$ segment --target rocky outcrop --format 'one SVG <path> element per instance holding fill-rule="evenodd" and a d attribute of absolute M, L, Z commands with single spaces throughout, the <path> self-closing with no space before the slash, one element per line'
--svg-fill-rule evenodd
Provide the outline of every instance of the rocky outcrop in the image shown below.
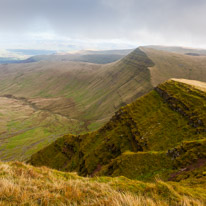
<path fill-rule="evenodd" d="M 165 91 L 162 89 L 158 87 L 156 87 L 155 90 L 159 94 L 172 110 L 177 112 L 187 119 L 188 120 L 188 124 L 193 127 L 196 128 L 196 133 L 199 134 L 203 132 L 206 132 L 206 128 L 202 120 L 202 119 L 199 118 L 199 114 L 195 112 L 191 112 L 189 107 L 188 107 L 182 102 L 178 99 L 170 95 Z"/>

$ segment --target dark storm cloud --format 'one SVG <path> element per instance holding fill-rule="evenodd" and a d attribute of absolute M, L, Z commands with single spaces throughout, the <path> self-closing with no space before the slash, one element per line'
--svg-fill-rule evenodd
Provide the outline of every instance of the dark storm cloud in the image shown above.
<path fill-rule="evenodd" d="M 21 35 L 21 34 L 52 31 L 58 36 L 67 36 L 71 38 L 88 39 L 122 39 L 132 41 L 137 41 L 144 44 L 174 42 L 181 43 L 188 45 L 201 44 L 206 45 L 205 35 L 206 35 L 206 0 L 0 0 L 0 34 L 3 33 Z"/>

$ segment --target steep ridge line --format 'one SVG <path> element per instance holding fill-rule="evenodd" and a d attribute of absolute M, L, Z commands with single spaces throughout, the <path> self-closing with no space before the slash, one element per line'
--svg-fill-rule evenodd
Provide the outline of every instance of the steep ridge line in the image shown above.
<path fill-rule="evenodd" d="M 40 166 L 45 165 L 49 167 L 65 171 L 75 171 L 84 176 L 91 175 L 101 175 L 118 176 L 122 175 L 132 179 L 147 180 L 152 180 L 157 173 L 162 179 L 168 179 L 171 173 L 184 166 L 182 160 L 192 153 L 191 161 L 194 161 L 205 156 L 204 149 L 205 145 L 204 126 L 206 122 L 204 109 L 205 99 L 198 95 L 199 90 L 192 89 L 192 95 L 190 92 L 190 86 L 176 81 L 170 80 L 158 86 L 161 90 L 155 89 L 132 103 L 121 108 L 111 119 L 107 124 L 100 129 L 94 132 L 78 136 L 70 135 L 66 135 L 47 147 L 32 156 L 29 162 L 36 166 Z M 185 145 L 183 152 L 170 156 L 168 154 L 181 144 Z M 195 141 L 188 145 L 192 145 L 199 144 L 198 149 L 193 150 L 193 147 L 189 147 L 185 141 Z M 189 117 L 195 124 L 191 124 L 188 120 Z M 201 118 L 202 123 L 196 124 Z M 179 157 L 180 163 L 176 164 Z M 173 104 L 172 108 L 168 103 Z M 190 165 L 190 160 L 186 162 Z M 200 176 L 202 167 L 200 170 Z"/>
<path fill-rule="evenodd" d="M 35 148 L 43 149 L 43 145 L 50 143 L 50 139 L 43 137 L 48 136 L 54 131 L 56 135 L 64 133 L 58 130 L 59 127 L 67 133 L 76 134 L 80 134 L 91 131 L 94 131 L 102 127 L 113 115 L 120 107 L 132 102 L 133 100 L 149 91 L 153 88 L 150 82 L 150 73 L 148 67 L 152 66 L 153 62 L 148 58 L 146 54 L 138 48 L 124 58 L 116 62 L 105 65 L 100 65 L 72 62 L 40 62 L 24 64 L 0 65 L 0 96 L 10 94 L 15 98 L 19 98 L 27 105 L 38 111 L 42 111 L 42 114 L 37 114 L 39 118 L 35 116 L 29 117 L 29 126 L 21 124 L 21 132 L 24 128 L 26 132 L 20 135 L 25 136 L 25 141 L 28 134 L 33 139 L 37 134 L 39 139 L 46 139 L 40 144 L 35 146 Z M 10 127 L 8 127 L 8 122 L 4 122 L 4 126 L 1 132 L 8 132 L 15 129 L 16 120 L 8 119 Z M 44 126 L 41 130 L 37 129 L 27 132 L 27 127 L 31 127 L 32 122 L 41 120 Z M 9 136 L 3 147 L 7 147 L 7 143 L 22 145 L 20 136 L 16 139 Z M 13 151 L 18 152 L 17 147 L 10 147 L 11 156 L 8 158 L 12 158 Z M 27 150 L 29 154 L 33 154 L 32 148 Z M 65 117 L 73 122 L 70 123 L 64 119 Z M 13 157 L 17 161 L 18 154 Z M 18 119 L 21 119 L 21 113 L 19 113 Z M 19 146 L 19 153 L 22 153 Z M 55 123 L 55 119 L 60 120 Z"/>
<path fill-rule="evenodd" d="M 196 57 L 163 51 L 142 47 L 140 47 L 119 61 L 104 65 L 91 64 L 74 62 L 39 62 L 27 64 L 0 65 L 0 95 L 9 94 L 16 96 L 22 96 L 28 99 L 42 98 L 42 99 L 63 97 L 72 101 L 70 102 L 65 100 L 62 104 L 61 100 L 54 105 L 42 108 L 48 108 L 56 114 L 67 115 L 72 119 L 80 122 L 77 124 L 71 124 L 71 134 L 79 134 L 86 131 L 94 131 L 102 127 L 113 115 L 120 107 L 132 102 L 137 98 L 145 94 L 153 89 L 153 82 L 154 76 L 157 84 L 171 77 L 182 78 L 189 78 L 194 77 L 194 79 L 206 81 L 206 69 L 206 57 Z M 140 141 L 144 148 L 148 134 L 139 134 L 145 139 Z M 154 128 L 162 126 L 157 121 L 155 126 L 153 125 Z M 60 105 L 61 109 L 54 109 Z M 39 107 L 40 101 L 35 104 Z M 200 117 L 197 121 L 202 119 Z"/>
<path fill-rule="evenodd" d="M 59 62 L 54 64 L 55 68 L 47 68 L 41 71 L 41 67 L 47 67 L 39 63 L 31 64 L 26 64 L 16 70 L 17 65 L 8 66 L 6 77 L 4 74 L 4 70 L 0 69 L 3 73 L 1 76 L 5 78 L 0 85 L 0 94 L 11 94 L 17 96 L 23 96 L 27 98 L 35 97 L 57 97 L 59 95 L 72 98 L 76 104 L 80 107 L 81 119 L 104 119 L 106 115 L 109 118 L 114 111 L 124 104 L 129 103 L 146 92 L 150 91 L 152 87 L 149 82 L 150 80 L 150 76 L 148 67 L 154 65 L 144 52 L 137 48 L 136 50 L 117 62 L 103 66 L 90 65 L 81 63 L 78 69 L 78 63 L 65 63 L 61 66 Z M 13 75 L 15 75 L 8 83 L 6 79 L 11 76 L 7 74 L 14 69 Z M 55 82 L 56 84 L 58 79 L 58 87 L 50 83 Z M 12 81 L 14 85 L 6 85 Z M 28 65 L 29 69 L 24 70 Z M 54 78 L 53 73 L 57 74 Z M 55 71 L 51 73 L 52 69 Z M 34 69 L 30 69 L 31 66 Z"/>
<path fill-rule="evenodd" d="M 194 128 L 201 127 L 202 127 L 201 129 L 197 129 L 197 134 L 199 134 L 201 132 L 206 132 L 206 128 L 204 124 L 200 118 L 199 120 L 197 116 L 198 114 L 194 112 L 193 111 L 190 115 L 187 111 L 190 111 L 189 107 L 187 107 L 184 103 L 177 99 L 171 96 L 165 91 L 160 88 L 156 87 L 155 86 L 155 91 L 157 91 L 164 100 L 169 106 L 171 109 L 179 113 L 184 117 L 188 119 L 188 124 L 194 127 Z"/>

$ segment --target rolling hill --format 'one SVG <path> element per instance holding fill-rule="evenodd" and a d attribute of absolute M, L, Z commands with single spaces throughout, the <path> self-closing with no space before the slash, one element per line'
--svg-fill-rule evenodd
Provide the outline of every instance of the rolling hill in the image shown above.
<path fill-rule="evenodd" d="M 64 134 L 82 134 L 89 131 L 93 131 L 103 126 L 120 107 L 132 102 L 137 98 L 152 90 L 156 85 L 170 78 L 182 78 L 206 81 L 206 57 L 202 56 L 192 56 L 145 47 L 140 47 L 132 52 L 122 59 L 105 65 L 81 62 L 63 61 L 41 61 L 31 63 L 0 65 L 0 113 L 1 117 L 0 138 L 1 143 L 0 150 L 0 160 L 26 160 L 34 153 Z M 118 51 L 110 51 L 110 54 L 118 54 Z M 105 55 L 105 53 L 100 52 L 99 55 Z M 13 108 L 10 107 L 12 102 Z"/>
<path fill-rule="evenodd" d="M 151 181 L 157 176 L 164 180 L 181 181 L 187 179 L 201 178 L 205 180 L 206 158 L 206 141 L 205 137 L 206 131 L 206 95 L 205 91 L 206 83 L 184 80 L 173 79 L 159 85 L 152 91 L 128 105 L 118 110 L 108 123 L 98 130 L 94 132 L 76 136 L 72 135 L 66 135 L 32 156 L 29 162 L 33 165 L 38 166 L 43 165 L 60 170 L 67 171 L 75 171 L 84 176 L 100 176 L 104 175 L 109 176 L 124 176 L 131 179 Z"/>
<path fill-rule="evenodd" d="M 204 49 L 198 49 L 186 47 L 170 46 L 151 45 L 149 46 L 145 46 L 146 48 L 150 48 L 151 50 L 151 48 L 156 50 L 170 52 L 176 53 L 189 55 L 194 56 L 205 56 L 206 54 L 206 50 Z M 195 55 L 192 55 L 193 54 Z"/>
<path fill-rule="evenodd" d="M 141 48 L 141 50 L 145 52 L 147 55 L 153 62 L 155 66 L 154 66 L 150 68 L 151 78 L 151 82 L 153 86 L 155 86 L 162 82 L 166 81 L 170 78 L 181 78 L 197 80 L 202 81 L 206 81 L 206 56 L 194 56 L 165 51 L 158 50 L 145 47 Z"/>
<path fill-rule="evenodd" d="M 13 49 L 15 50 L 10 50 L 7 52 L 17 52 L 16 55 L 30 55 L 28 59 L 28 56 L 24 56 L 18 59 L 19 58 L 10 57 L 12 58 L 5 57 L 1 57 L 1 52 L 0 55 L 0 64 L 15 63 L 29 63 L 43 61 L 56 62 L 67 61 L 86 62 L 100 64 L 105 64 L 114 62 L 124 57 L 133 51 L 131 50 L 133 49 L 117 50 L 102 50 L 98 51 L 86 50 L 70 53 L 57 53 L 57 51 L 39 50 L 18 50 Z"/>
<path fill-rule="evenodd" d="M 125 50 L 105 50 L 95 51 L 85 50 L 73 53 L 68 53 L 49 55 L 40 55 L 34 56 L 25 60 L 24 62 L 29 62 L 48 61 L 56 62 L 57 61 L 66 61 L 85 62 L 99 64 L 105 64 L 114 62 L 126 56 L 133 51 L 131 50 L 133 49 L 129 49 Z"/>

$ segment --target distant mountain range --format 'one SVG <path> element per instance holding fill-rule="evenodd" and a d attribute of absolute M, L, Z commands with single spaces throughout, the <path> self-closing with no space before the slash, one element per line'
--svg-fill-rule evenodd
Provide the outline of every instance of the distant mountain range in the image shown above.
<path fill-rule="evenodd" d="M 0 64 L 17 63 L 23 63 L 24 61 L 32 56 L 37 55 L 49 55 L 57 53 L 57 51 L 53 50 L 42 50 L 24 49 L 9 49 L 5 50 L 0 50 Z"/>
<path fill-rule="evenodd" d="M 115 50 L 95 51 L 85 50 L 73 53 L 58 53 L 57 51 L 47 50 L 36 50 L 16 49 L 10 49 L 8 50 L 10 57 L 6 57 L 4 53 L 4 57 L 1 57 L 1 52 L 0 55 L 0 64 L 15 63 L 28 63 L 42 61 L 77 61 L 94 63 L 103 64 L 110 63 L 118 60 L 122 58 L 128 54 L 132 51 L 132 49 L 124 50 Z M 29 58 L 24 58 L 27 57 Z"/>

